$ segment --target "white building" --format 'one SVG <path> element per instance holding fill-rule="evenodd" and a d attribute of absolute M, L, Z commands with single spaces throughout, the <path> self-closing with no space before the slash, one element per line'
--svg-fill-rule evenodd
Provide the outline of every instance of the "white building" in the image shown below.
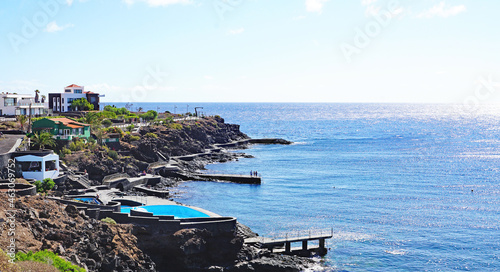
<path fill-rule="evenodd" d="M 31 115 L 43 115 L 47 113 L 48 107 L 43 103 L 35 103 L 35 98 L 33 95 L 25 94 L 1 93 L 0 96 L 0 115 L 29 115 L 29 110 L 31 105 Z"/>
<path fill-rule="evenodd" d="M 84 90 L 84 86 L 80 86 L 73 84 L 64 88 L 64 93 L 49 93 L 48 103 L 48 107 L 54 112 L 64 112 L 71 111 L 71 108 L 70 108 L 72 101 L 77 100 L 83 98 L 87 100 L 90 104 L 94 105 L 94 110 L 100 110 L 100 104 L 99 97 L 105 97 L 102 95 Z"/>
<path fill-rule="evenodd" d="M 50 178 L 54 179 L 59 176 L 59 156 L 56 154 L 48 154 L 44 156 L 27 155 L 16 157 L 16 163 L 20 164 L 23 178 L 27 179 L 31 179 L 42 180 L 46 178 Z"/>

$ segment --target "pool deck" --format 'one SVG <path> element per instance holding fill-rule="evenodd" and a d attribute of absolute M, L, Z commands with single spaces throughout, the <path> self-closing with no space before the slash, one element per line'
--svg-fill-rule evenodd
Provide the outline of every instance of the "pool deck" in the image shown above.
<path fill-rule="evenodd" d="M 198 207 L 186 205 L 178 202 L 166 199 L 153 196 L 128 196 L 118 197 L 114 194 L 121 191 L 117 189 L 109 189 L 105 190 L 100 190 L 96 193 L 87 193 L 83 196 L 93 197 L 98 194 L 99 198 L 102 202 L 107 203 L 115 199 L 119 199 L 130 200 L 140 202 L 146 205 L 173 205 L 186 206 L 206 214 L 212 217 L 220 217 L 222 216 L 212 212 Z"/>

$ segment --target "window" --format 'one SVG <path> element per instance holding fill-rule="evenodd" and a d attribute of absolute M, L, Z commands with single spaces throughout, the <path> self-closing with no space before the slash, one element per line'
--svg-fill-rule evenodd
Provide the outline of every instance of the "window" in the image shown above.
<path fill-rule="evenodd" d="M 79 134 L 83 134 L 83 128 L 79 128 Z"/>
<path fill-rule="evenodd" d="M 76 99 L 72 98 L 68 98 L 68 101 L 67 99 L 68 104 L 70 104 Z"/>
<path fill-rule="evenodd" d="M 76 89 L 75 88 L 74 93 L 81 94 L 82 93 L 82 89 Z"/>
<path fill-rule="evenodd" d="M 63 130 L 61 129 L 59 129 L 59 135 L 62 135 L 63 134 Z"/>
<path fill-rule="evenodd" d="M 4 101 L 4 106 L 14 106 L 16 103 L 16 98 L 5 98 Z"/>
<path fill-rule="evenodd" d="M 64 98 L 61 98 L 61 102 L 64 103 Z"/>
<path fill-rule="evenodd" d="M 90 96 L 90 103 L 93 103 L 91 104 L 96 103 L 96 97 L 92 96 L 91 98 Z"/>
<path fill-rule="evenodd" d="M 65 89 L 66 94 L 67 93 L 71 93 L 71 90 L 69 89 Z"/>

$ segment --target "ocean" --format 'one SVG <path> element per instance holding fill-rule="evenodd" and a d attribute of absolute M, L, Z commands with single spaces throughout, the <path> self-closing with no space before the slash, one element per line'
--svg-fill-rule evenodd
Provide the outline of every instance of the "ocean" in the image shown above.
<path fill-rule="evenodd" d="M 500 106 L 485 105 L 476 110 L 459 105 L 423 104 L 312 104 L 290 103 L 140 103 L 133 106 L 163 111 L 185 112 L 199 106 L 206 115 L 221 115 L 227 122 L 241 124 L 241 131 L 254 138 L 270 137 L 291 140 L 294 145 L 254 145 L 243 151 L 254 156 L 233 162 L 207 165 L 208 172 L 246 174 L 256 170 L 263 178 L 262 186 L 211 182 L 185 182 L 175 189 L 178 194 L 175 200 L 206 209 L 225 216 L 233 216 L 262 236 L 299 232 L 311 229 L 333 229 L 334 238 L 326 241 L 330 252 L 322 259 L 331 271 L 500 271 Z"/>

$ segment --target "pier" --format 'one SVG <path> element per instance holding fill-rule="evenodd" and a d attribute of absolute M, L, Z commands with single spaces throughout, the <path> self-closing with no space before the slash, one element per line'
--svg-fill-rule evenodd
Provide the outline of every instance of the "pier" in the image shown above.
<path fill-rule="evenodd" d="M 223 180 L 237 183 L 250 184 L 261 184 L 261 177 L 259 176 L 242 175 L 224 174 L 202 174 L 196 173 L 196 177 L 197 176 L 202 179 L 217 180 Z"/>
<path fill-rule="evenodd" d="M 328 230 L 311 230 L 304 232 L 299 232 L 295 234 L 297 235 L 292 237 L 293 233 L 278 237 L 273 238 L 259 237 L 261 236 L 247 238 L 243 241 L 247 244 L 259 245 L 271 250 L 271 252 L 292 255 L 310 256 L 313 252 L 323 256 L 328 252 L 325 243 L 326 239 L 329 239 L 333 237 L 333 229 Z M 315 241 L 315 240 L 319 241 L 318 246 L 309 246 L 308 241 Z M 301 247 L 292 247 L 292 243 L 302 243 Z"/>

